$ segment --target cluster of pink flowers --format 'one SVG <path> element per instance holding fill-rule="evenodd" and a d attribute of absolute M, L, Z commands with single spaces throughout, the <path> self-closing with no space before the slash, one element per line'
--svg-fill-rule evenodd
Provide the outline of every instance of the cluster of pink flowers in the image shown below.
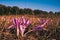
<path fill-rule="evenodd" d="M 13 20 L 13 25 L 9 26 L 8 29 L 13 28 L 11 27 L 16 27 L 17 33 L 17 37 L 19 35 L 19 31 L 21 33 L 22 37 L 23 37 L 25 29 L 27 28 L 29 24 L 31 24 L 29 20 L 24 18 L 23 16 L 20 20 L 17 18 L 13 18 L 12 22 Z M 37 25 L 34 29 L 33 27 L 33 32 L 34 30 L 38 30 L 42 27 L 43 29 L 44 25 L 49 21 L 47 20 L 45 21 L 44 22 L 42 25 Z M 39 20 L 38 19 L 38 21 L 39 21 Z"/>

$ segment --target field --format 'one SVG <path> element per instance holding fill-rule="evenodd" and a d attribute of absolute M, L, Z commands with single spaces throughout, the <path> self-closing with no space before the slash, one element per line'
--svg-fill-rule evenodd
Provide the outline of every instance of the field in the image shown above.
<path fill-rule="evenodd" d="M 46 18 L 35 16 L 36 15 L 2 15 L 4 16 L 0 16 L 0 40 L 60 40 L 60 18 L 58 16 L 53 18 L 45 17 Z M 30 32 L 24 37 L 23 38 L 19 32 L 19 36 L 16 35 L 16 28 L 7 29 L 9 28 L 7 27 L 13 24 L 11 19 L 14 18 L 18 18 L 18 19 L 22 17 L 23 16 L 24 16 L 25 19 L 29 19 L 32 24 L 29 26 L 29 30 L 28 31 L 32 30 L 34 27 L 34 26 L 38 24 L 38 19 L 37 21 L 38 17 L 40 20 L 44 20 L 49 19 L 49 21 L 42 30 L 37 31 L 33 32 Z"/>

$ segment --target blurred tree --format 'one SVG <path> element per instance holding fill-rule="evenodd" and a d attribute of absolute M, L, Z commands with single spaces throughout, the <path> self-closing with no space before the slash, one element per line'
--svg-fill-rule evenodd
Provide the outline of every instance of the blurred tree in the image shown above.
<path fill-rule="evenodd" d="M 38 10 L 35 10 L 33 11 L 35 15 L 39 15 L 42 11 Z"/>
<path fill-rule="evenodd" d="M 24 13 L 26 14 L 30 14 L 31 15 L 32 14 L 32 10 L 28 8 L 24 8 Z"/>
<path fill-rule="evenodd" d="M 0 15 L 4 15 L 6 10 L 6 6 L 5 5 L 1 5 L 0 3 Z"/>
<path fill-rule="evenodd" d="M 13 7 L 8 6 L 6 9 L 7 12 L 6 12 L 9 16 L 11 13 L 11 8 Z"/>
<path fill-rule="evenodd" d="M 49 17 L 52 18 L 54 17 L 53 13 L 54 14 L 51 10 L 49 13 Z"/>
<path fill-rule="evenodd" d="M 54 12 L 50 11 L 49 14 L 52 15 L 53 13 Z"/>
<path fill-rule="evenodd" d="M 39 17 L 42 16 L 47 17 L 47 16 L 52 18 L 53 17 L 56 15 L 57 16 L 59 16 L 60 14 L 60 12 L 55 12 L 55 15 L 51 10 L 49 13 L 46 11 L 39 10 L 37 9 L 33 10 L 29 8 L 20 9 L 22 8 L 19 9 L 17 6 L 10 7 L 10 6 L 5 7 L 7 6 L 0 4 L 0 15 L 8 15 L 13 14 L 14 15 L 25 14 L 34 15 L 38 15 Z"/>
<path fill-rule="evenodd" d="M 55 12 L 55 15 L 58 16 L 60 15 L 60 12 Z"/>
<path fill-rule="evenodd" d="M 24 14 L 24 10 L 23 9 L 19 9 L 19 14 Z"/>
<path fill-rule="evenodd" d="M 11 12 L 13 15 L 17 15 L 19 11 L 19 8 L 16 6 L 15 6 L 11 8 Z"/>

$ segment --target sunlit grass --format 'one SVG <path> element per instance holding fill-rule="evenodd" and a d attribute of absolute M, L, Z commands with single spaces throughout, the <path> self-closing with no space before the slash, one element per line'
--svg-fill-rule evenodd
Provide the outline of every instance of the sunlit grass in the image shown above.
<path fill-rule="evenodd" d="M 8 27 L 9 26 L 13 24 L 12 20 L 11 20 L 12 18 L 18 18 L 18 19 L 21 18 L 22 16 L 24 16 L 25 19 L 29 19 L 31 23 L 32 22 L 32 24 L 30 25 L 29 30 L 28 31 L 31 31 L 31 29 L 33 29 L 35 25 L 38 25 L 38 18 L 41 20 L 43 20 L 44 19 L 45 20 L 45 19 L 49 19 L 49 22 L 46 24 L 45 27 L 43 28 L 45 32 L 46 31 L 45 34 L 43 36 L 39 36 L 40 31 L 36 31 L 36 32 L 30 32 L 27 34 L 28 37 L 25 37 L 26 39 L 33 38 L 31 39 L 32 40 L 32 39 L 36 39 L 36 40 L 41 38 L 41 39 L 48 39 L 49 36 L 51 38 L 52 36 L 51 35 L 54 35 L 54 34 L 56 32 L 55 30 L 56 30 L 56 28 L 60 27 L 59 25 L 60 25 L 59 22 L 60 22 L 60 18 L 56 17 L 52 19 L 52 18 L 48 18 L 48 17 L 47 18 L 38 17 L 33 15 L 3 15 L 3 16 L 0 16 L 0 35 L 4 34 L 4 35 L 6 35 L 6 36 L 4 36 L 6 39 L 8 36 L 7 35 L 11 35 L 9 36 L 10 39 L 12 37 L 13 40 L 15 38 L 14 36 L 16 36 L 16 39 L 17 39 L 16 33 L 11 33 L 12 30 L 13 30 L 13 32 L 17 32 L 15 31 L 16 30 L 16 28 L 13 28 L 10 30 L 10 29 L 7 29 Z M 22 40 L 21 34 L 19 35 L 19 39 L 21 39 Z M 51 32 L 48 34 L 48 32 Z M 46 37 L 46 35 L 49 35 Z M 35 36 L 32 35 L 34 34 Z M 35 35 L 34 33 L 36 33 Z M 56 33 L 55 35 L 57 35 Z M 56 38 L 57 36 L 55 36 Z M 31 26 L 31 25 L 33 25 Z M 1 36 L 1 37 L 3 37 Z M 35 37 L 37 37 L 35 38 Z M 43 33 L 44 33 L 44 32 Z M 54 36 L 53 36 L 54 37 Z M 23 38 L 24 39 L 24 38 Z"/>

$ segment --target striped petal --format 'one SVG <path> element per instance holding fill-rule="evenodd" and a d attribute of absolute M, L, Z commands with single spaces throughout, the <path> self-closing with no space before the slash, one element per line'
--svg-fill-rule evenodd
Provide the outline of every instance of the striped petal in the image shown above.
<path fill-rule="evenodd" d="M 25 21 L 26 22 L 24 17 L 22 17 L 22 21 L 25 25 Z"/>
<path fill-rule="evenodd" d="M 25 30 L 25 26 L 24 25 L 20 25 L 21 35 L 23 36 Z"/>
<path fill-rule="evenodd" d="M 8 27 L 8 29 L 12 28 L 14 25 L 12 25 Z"/>

